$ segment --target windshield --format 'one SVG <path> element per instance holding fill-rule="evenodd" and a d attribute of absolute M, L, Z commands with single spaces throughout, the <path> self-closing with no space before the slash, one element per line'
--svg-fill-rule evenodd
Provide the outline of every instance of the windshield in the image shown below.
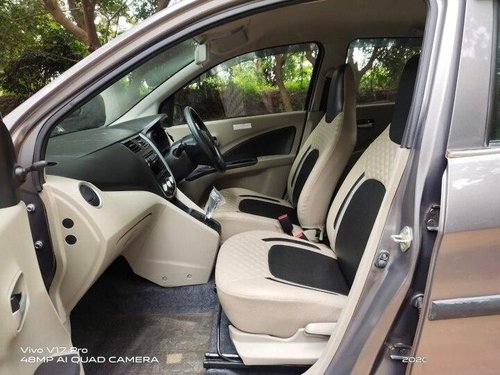
<path fill-rule="evenodd" d="M 121 117 L 139 102 L 172 76 L 194 61 L 195 41 L 190 39 L 160 53 L 129 73 L 95 96 L 82 106 L 72 111 L 53 131 L 51 137 L 72 132 L 104 126 L 111 124 Z"/>

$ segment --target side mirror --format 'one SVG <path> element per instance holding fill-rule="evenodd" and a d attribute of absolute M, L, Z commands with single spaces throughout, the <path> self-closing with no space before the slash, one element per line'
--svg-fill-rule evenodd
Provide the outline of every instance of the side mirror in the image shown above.
<path fill-rule="evenodd" d="M 96 96 L 82 106 L 72 111 L 69 116 L 63 119 L 58 125 L 67 132 L 72 132 L 87 129 L 97 128 L 106 124 L 106 112 L 105 103 L 101 94 Z"/>

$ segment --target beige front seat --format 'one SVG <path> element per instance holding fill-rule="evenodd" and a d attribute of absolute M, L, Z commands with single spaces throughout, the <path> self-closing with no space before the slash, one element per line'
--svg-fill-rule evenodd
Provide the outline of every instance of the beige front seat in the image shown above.
<path fill-rule="evenodd" d="M 338 180 L 353 150 L 356 140 L 355 91 L 352 71 L 350 65 L 343 65 L 334 71 L 330 85 L 326 112 L 324 117 L 312 132 L 300 150 L 293 164 L 288 178 L 287 189 L 288 200 L 271 197 L 242 188 L 231 188 L 220 191 L 226 200 L 226 204 L 219 208 L 213 217 L 222 224 L 222 241 L 237 233 L 252 230 L 270 230 L 282 232 L 277 217 L 287 213 L 293 224 L 319 232 L 323 229 L 329 203 Z"/>
<path fill-rule="evenodd" d="M 233 326 L 243 332 L 289 338 L 311 323 L 335 323 L 345 305 L 362 259 L 367 271 L 373 264 L 375 245 L 370 248 L 372 253 L 364 254 L 370 239 L 376 245 L 408 156 L 408 150 L 400 147 L 413 95 L 413 90 L 418 64 L 418 57 L 414 57 L 406 65 L 400 83 L 392 123 L 366 150 L 350 172 L 340 188 L 329 210 L 326 227 L 330 246 L 313 243 L 270 231 L 254 231 L 240 234 L 232 237 L 222 245 L 218 257 L 215 273 L 218 296 L 222 306 Z"/>

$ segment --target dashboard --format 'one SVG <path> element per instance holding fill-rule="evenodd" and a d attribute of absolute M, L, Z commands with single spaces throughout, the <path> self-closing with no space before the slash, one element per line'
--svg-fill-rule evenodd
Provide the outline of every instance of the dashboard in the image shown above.
<path fill-rule="evenodd" d="M 56 166 L 46 169 L 46 179 L 41 196 L 45 203 L 50 227 L 55 233 L 53 240 L 57 263 L 56 273 L 51 289 L 61 315 L 68 317 L 70 312 L 95 281 L 117 256 L 124 255 L 135 274 L 162 286 L 175 286 L 205 283 L 209 280 L 219 246 L 221 227 L 217 221 L 206 217 L 203 211 L 176 189 L 176 181 L 166 159 L 175 147 L 162 126 L 163 114 L 141 118 L 111 126 L 70 132 L 59 133 L 49 139 L 45 154 L 46 160 L 59 162 Z M 72 223 L 69 227 L 64 224 L 65 220 Z"/>
<path fill-rule="evenodd" d="M 172 199 L 175 195 L 176 183 L 173 175 L 165 159 L 170 150 L 171 143 L 162 125 L 165 115 L 155 115 L 137 119 L 112 126 L 89 129 L 71 133 L 64 133 L 50 138 L 46 149 L 46 160 L 58 162 L 58 165 L 47 169 L 48 174 L 71 178 L 90 182 L 103 191 L 143 190 L 152 192 L 168 199 Z"/>

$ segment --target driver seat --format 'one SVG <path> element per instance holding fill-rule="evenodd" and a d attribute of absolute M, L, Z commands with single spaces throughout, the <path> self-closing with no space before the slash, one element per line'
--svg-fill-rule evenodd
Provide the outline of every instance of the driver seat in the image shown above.
<path fill-rule="evenodd" d="M 244 188 L 230 188 L 220 191 L 226 202 L 214 214 L 214 218 L 222 225 L 221 242 L 238 233 L 253 230 L 268 230 L 282 232 L 278 217 L 286 213 L 295 233 L 303 231 L 310 240 L 318 239 L 322 234 L 329 204 L 335 188 L 353 150 L 356 140 L 356 109 L 355 88 L 352 68 L 346 63 L 333 71 L 328 94 L 326 113 L 300 149 L 290 170 L 287 185 L 287 200 L 268 196 Z"/>

